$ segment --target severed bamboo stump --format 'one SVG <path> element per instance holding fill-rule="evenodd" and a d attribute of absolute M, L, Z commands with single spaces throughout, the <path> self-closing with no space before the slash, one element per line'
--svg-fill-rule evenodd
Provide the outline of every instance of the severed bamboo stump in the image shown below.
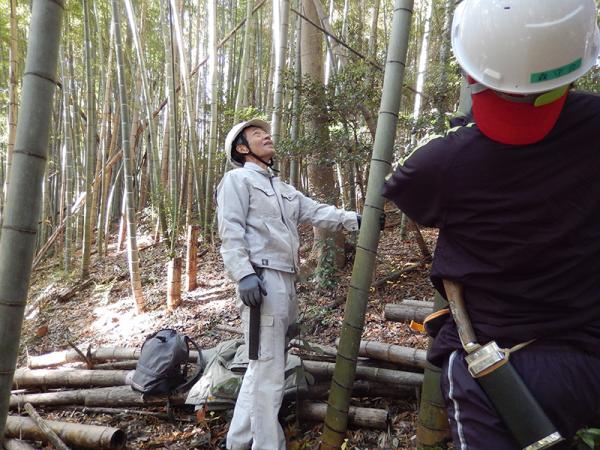
<path fill-rule="evenodd" d="M 200 227 L 197 224 L 188 226 L 186 254 L 186 291 L 193 291 L 197 286 L 197 276 L 198 236 Z"/>
<path fill-rule="evenodd" d="M 384 313 L 385 319 L 389 321 L 404 322 L 416 321 L 417 322 L 422 323 L 427 316 L 433 312 L 432 308 L 411 305 L 399 304 L 387 304 L 385 306 Z"/>
<path fill-rule="evenodd" d="M 361 428 L 370 428 L 384 430 L 388 430 L 389 418 L 388 411 L 373 408 L 353 407 L 351 406 L 348 413 L 349 425 Z M 314 421 L 323 421 L 326 415 L 327 403 L 301 402 L 298 406 L 298 415 L 301 420 Z"/>
<path fill-rule="evenodd" d="M 113 450 L 114 449 L 125 449 L 126 435 L 121 429 L 90 425 L 52 421 L 46 421 L 46 423 L 67 445 L 88 449 L 100 450 L 105 449 Z M 34 421 L 27 417 L 13 416 L 8 416 L 5 428 L 5 437 L 12 438 L 17 438 L 46 441 L 46 438 L 42 431 L 38 428 Z"/>
<path fill-rule="evenodd" d="M 180 257 L 174 257 L 168 264 L 167 296 L 167 306 L 169 310 L 175 310 L 181 303 L 181 277 L 182 261 Z"/>

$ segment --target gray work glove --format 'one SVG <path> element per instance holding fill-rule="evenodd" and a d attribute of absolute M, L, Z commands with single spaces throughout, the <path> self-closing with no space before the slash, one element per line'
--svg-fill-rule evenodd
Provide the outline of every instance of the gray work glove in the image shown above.
<path fill-rule="evenodd" d="M 379 217 L 380 232 L 381 231 L 383 231 L 385 227 L 386 219 L 386 214 L 382 212 Z M 360 229 L 362 221 L 362 215 L 357 213 L 357 217 L 358 227 Z"/>
<path fill-rule="evenodd" d="M 267 294 L 262 281 L 256 274 L 250 274 L 241 279 L 238 284 L 238 290 L 241 301 L 242 300 L 243 304 L 249 307 L 258 306 L 262 303 L 262 296 Z"/>

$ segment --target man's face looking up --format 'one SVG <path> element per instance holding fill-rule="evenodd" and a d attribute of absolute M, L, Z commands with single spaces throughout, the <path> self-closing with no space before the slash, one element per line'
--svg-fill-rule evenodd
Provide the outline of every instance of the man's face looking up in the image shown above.
<path fill-rule="evenodd" d="M 268 162 L 275 155 L 275 149 L 270 134 L 258 127 L 250 126 L 243 131 L 243 135 L 248 143 L 251 150 L 254 154 L 263 160 Z M 255 158 L 249 153 L 247 148 L 243 145 L 238 145 L 236 150 L 240 153 L 246 155 L 246 161 L 253 162 L 261 166 L 265 166 L 262 162 Z"/>

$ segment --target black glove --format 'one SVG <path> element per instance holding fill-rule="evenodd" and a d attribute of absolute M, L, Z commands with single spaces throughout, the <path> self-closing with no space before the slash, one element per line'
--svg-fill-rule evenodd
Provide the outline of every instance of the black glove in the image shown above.
<path fill-rule="evenodd" d="M 386 218 L 386 214 L 383 212 L 382 212 L 379 217 L 380 230 L 383 231 L 385 227 Z M 358 227 L 360 230 L 362 219 L 362 215 L 357 213 L 357 217 Z"/>
<path fill-rule="evenodd" d="M 238 290 L 240 298 L 244 305 L 251 307 L 258 306 L 262 303 L 262 296 L 267 294 L 262 281 L 256 274 L 250 274 L 241 279 L 238 284 Z"/>

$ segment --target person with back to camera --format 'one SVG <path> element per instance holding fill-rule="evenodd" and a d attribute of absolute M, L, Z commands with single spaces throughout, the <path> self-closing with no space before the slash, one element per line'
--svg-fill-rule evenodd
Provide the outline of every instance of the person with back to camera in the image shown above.
<path fill-rule="evenodd" d="M 442 383 L 455 449 L 510 450 L 520 448 L 566 448 L 578 429 L 592 424 L 600 411 L 600 96 L 573 90 L 573 83 L 597 63 L 599 40 L 595 0 L 465 0 L 456 8 L 452 28 L 452 49 L 469 82 L 474 123 L 451 130 L 445 137 L 434 139 L 410 154 L 388 179 L 382 193 L 416 222 L 440 230 L 430 278 L 438 291 L 447 296 L 449 286 L 460 286 L 467 313 L 478 345 L 494 341 L 502 348 L 512 349 L 509 361 L 557 432 L 532 446 L 521 445 L 502 417 L 502 405 L 490 401 L 481 379 L 489 374 L 478 373 L 458 334 L 456 323 L 465 318 L 448 316 L 439 328 L 427 358 L 442 369 Z M 535 416 L 521 424 L 523 428 L 534 426 Z M 522 404 L 507 405 L 516 413 Z"/>

